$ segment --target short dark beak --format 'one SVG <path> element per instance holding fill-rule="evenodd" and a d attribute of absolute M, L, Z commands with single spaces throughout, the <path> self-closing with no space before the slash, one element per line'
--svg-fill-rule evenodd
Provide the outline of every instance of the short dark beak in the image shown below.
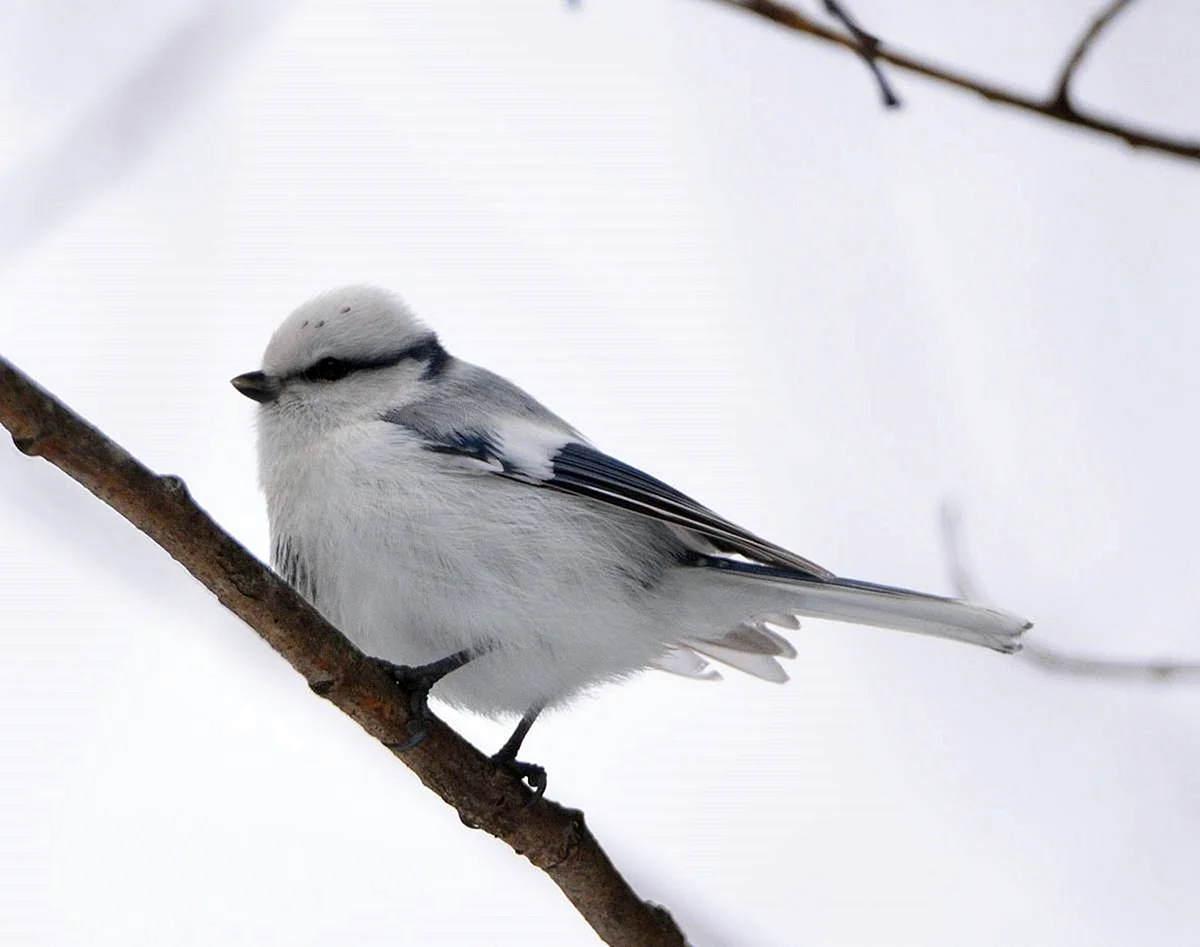
<path fill-rule="evenodd" d="M 278 398 L 280 391 L 280 383 L 278 379 L 258 370 L 237 376 L 231 380 L 231 384 L 242 394 L 251 399 L 260 403 L 269 403 L 274 401 Z"/>

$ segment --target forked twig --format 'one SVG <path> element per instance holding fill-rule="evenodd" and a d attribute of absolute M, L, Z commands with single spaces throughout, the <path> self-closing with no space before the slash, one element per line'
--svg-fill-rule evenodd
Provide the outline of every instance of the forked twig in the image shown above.
<path fill-rule="evenodd" d="M 1079 39 L 1066 60 L 1057 83 L 1053 104 L 1068 113 L 1074 113 L 1074 108 L 1070 100 L 1071 84 L 1077 70 L 1100 35 L 1111 23 L 1134 0 L 1114 0 L 1098 14 Z"/>
<path fill-rule="evenodd" d="M 880 89 L 883 103 L 886 108 L 897 108 L 901 106 L 901 101 L 890 86 L 878 62 L 879 40 L 873 35 L 863 30 L 837 0 L 824 0 L 824 8 L 833 17 L 841 22 L 858 44 L 857 51 L 872 73 Z"/>
<path fill-rule="evenodd" d="M 1130 146 L 1200 162 L 1200 140 L 1177 137 L 1122 121 L 1107 119 L 1070 107 L 1062 108 L 1056 92 L 1046 97 L 1036 97 L 896 49 L 892 45 L 877 40 L 872 52 L 873 59 L 952 87 L 977 94 L 990 101 L 1099 134 L 1117 138 Z M 831 29 L 800 10 L 772 0 L 714 0 L 720 3 L 763 18 L 777 25 L 861 55 L 860 43 L 854 38 Z"/>

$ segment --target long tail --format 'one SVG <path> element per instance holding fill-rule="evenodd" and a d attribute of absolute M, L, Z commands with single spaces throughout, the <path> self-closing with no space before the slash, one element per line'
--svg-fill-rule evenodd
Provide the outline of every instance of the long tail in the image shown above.
<path fill-rule="evenodd" d="M 1013 613 L 965 601 L 850 579 L 823 579 L 743 561 L 712 557 L 697 563 L 696 584 L 689 584 L 709 622 L 732 618 L 723 634 L 686 636 L 680 646 L 772 681 L 787 678 L 775 659 L 795 657 L 795 651 L 785 639 L 765 626 L 790 627 L 785 616 L 807 616 L 910 632 L 970 643 L 1008 654 L 1021 650 L 1020 637 L 1032 624 Z M 665 669 L 694 676 L 674 654 L 663 664 L 678 664 Z"/>
<path fill-rule="evenodd" d="M 940 637 L 983 646 L 1005 653 L 1013 653 L 1021 649 L 1020 636 L 1033 625 L 1027 620 L 1009 612 L 961 600 L 855 580 L 840 578 L 824 582 L 789 582 L 797 594 L 797 614 L 843 621 Z"/>

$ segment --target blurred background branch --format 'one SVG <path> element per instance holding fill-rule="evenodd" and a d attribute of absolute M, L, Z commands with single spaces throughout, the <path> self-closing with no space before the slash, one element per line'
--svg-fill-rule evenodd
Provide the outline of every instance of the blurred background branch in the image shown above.
<path fill-rule="evenodd" d="M 1167 681 L 1200 681 L 1200 663 L 1171 660 L 1122 660 L 1082 656 L 1048 647 L 1026 635 L 1022 650 L 1017 657 L 1046 671 L 1113 680 L 1162 682 Z M 987 601 L 968 563 L 964 543 L 961 509 L 951 501 L 945 501 L 940 512 L 940 525 L 946 563 L 954 593 L 961 598 L 982 602 Z"/>
<path fill-rule="evenodd" d="M 0 180 L 0 265 L 83 208 L 112 185 L 134 173 L 161 138 L 187 118 L 286 9 L 288 0 L 244 4 L 223 0 L 203 4 L 169 31 L 119 82 L 96 98 L 68 127 L 6 170 Z"/>
<path fill-rule="evenodd" d="M 990 101 L 1103 135 L 1120 139 L 1130 146 L 1200 162 L 1200 140 L 1179 137 L 1124 121 L 1103 118 L 1080 110 L 1070 102 L 1070 86 L 1075 72 L 1098 36 L 1132 0 L 1117 0 L 1098 15 L 1069 55 L 1054 91 L 1047 97 L 1035 96 L 989 81 L 895 48 L 872 36 L 869 51 L 865 53 L 862 41 L 853 31 L 848 35 L 826 26 L 802 11 L 774 0 L 714 0 L 766 19 L 782 27 L 843 48 L 866 58 L 873 69 L 881 62 L 961 90 L 975 93 Z"/>

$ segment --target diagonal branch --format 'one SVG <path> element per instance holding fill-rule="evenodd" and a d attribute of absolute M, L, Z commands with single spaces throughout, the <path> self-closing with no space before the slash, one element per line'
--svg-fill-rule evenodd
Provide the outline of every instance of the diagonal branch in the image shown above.
<path fill-rule="evenodd" d="M 22 452 L 48 459 L 149 536 L 250 626 L 308 681 L 310 687 L 356 721 L 369 735 L 388 745 L 404 741 L 410 696 L 274 574 L 217 525 L 189 496 L 179 477 L 156 475 L 0 356 L 0 420 Z M 601 938 L 611 945 L 684 945 L 685 937 L 665 909 L 639 899 L 586 827 L 582 813 L 545 800 L 531 803 L 531 794 L 440 721 L 430 718 L 427 739 L 398 758 L 457 812 L 465 825 L 487 831 L 547 873 Z"/>
<path fill-rule="evenodd" d="M 1130 4 L 1133 0 L 1113 0 L 1110 5 L 1098 14 L 1079 39 L 1066 60 L 1057 83 L 1053 104 L 1064 111 L 1073 112 L 1074 108 L 1070 100 L 1071 83 L 1077 70 L 1100 35 L 1123 10 Z"/>
<path fill-rule="evenodd" d="M 1132 661 L 1086 657 L 1074 655 L 1026 640 L 1018 658 L 1049 672 L 1112 680 L 1147 681 L 1151 682 L 1200 680 L 1200 663 L 1169 661 Z M 944 549 L 952 588 L 958 597 L 978 601 L 985 600 L 967 563 L 962 536 L 961 513 L 953 503 L 947 502 L 942 505 L 940 521 Z"/>
<path fill-rule="evenodd" d="M 1124 141 L 1129 146 L 1200 161 L 1200 140 L 1179 138 L 1124 122 L 1106 119 L 1070 108 L 1061 108 L 1055 97 L 1037 98 L 903 52 L 877 41 L 873 54 L 875 59 L 955 88 L 980 95 L 989 101 Z M 825 26 L 803 12 L 773 0 L 713 0 L 762 17 L 783 27 L 860 54 L 858 43 L 854 39 Z"/>

